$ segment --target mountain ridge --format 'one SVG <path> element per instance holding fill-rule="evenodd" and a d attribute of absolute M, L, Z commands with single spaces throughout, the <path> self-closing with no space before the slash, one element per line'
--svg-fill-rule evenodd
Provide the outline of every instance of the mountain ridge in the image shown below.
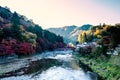
<path fill-rule="evenodd" d="M 66 44 L 73 42 L 71 43 L 75 44 L 77 40 L 78 34 L 82 33 L 82 31 L 86 31 L 89 30 L 92 25 L 90 24 L 87 24 L 83 25 L 79 27 L 74 25 L 61 27 L 57 28 L 48 28 L 47 30 L 61 36 L 63 36 L 65 43 L 68 43 Z"/>

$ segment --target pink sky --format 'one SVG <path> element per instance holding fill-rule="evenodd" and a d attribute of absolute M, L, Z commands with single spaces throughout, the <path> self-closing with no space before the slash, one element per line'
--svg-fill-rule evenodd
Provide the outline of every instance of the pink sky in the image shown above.
<path fill-rule="evenodd" d="M 35 23 L 39 24 L 43 28 L 56 27 L 60 27 L 68 25 L 75 25 L 80 26 L 84 24 L 91 24 L 95 25 L 101 23 L 113 24 L 118 23 L 120 22 L 120 15 L 119 17 L 120 11 L 116 8 L 120 8 L 120 6 L 114 7 L 116 6 L 118 2 L 114 3 L 112 1 L 114 0 L 108 0 L 108 2 L 103 0 L 102 0 L 98 2 L 98 0 L 0 0 L 0 4 L 1 6 L 5 6 L 9 7 L 12 11 L 15 11 L 21 14 L 26 16 L 30 19 L 32 19 Z M 113 1 L 117 1 L 119 0 L 115 0 Z"/>

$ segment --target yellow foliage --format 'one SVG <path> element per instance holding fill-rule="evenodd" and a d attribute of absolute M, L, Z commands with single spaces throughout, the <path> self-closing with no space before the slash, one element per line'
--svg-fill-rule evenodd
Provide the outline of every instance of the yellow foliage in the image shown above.
<path fill-rule="evenodd" d="M 36 45 L 36 41 L 37 35 L 30 32 L 26 32 L 22 33 L 23 36 L 25 41 L 29 42 L 31 45 L 35 47 Z"/>
<path fill-rule="evenodd" d="M 94 35 L 100 35 L 101 31 L 100 29 L 96 28 L 96 33 L 95 31 Z"/>
<path fill-rule="evenodd" d="M 98 38 L 102 38 L 102 36 L 101 35 L 97 35 Z"/>

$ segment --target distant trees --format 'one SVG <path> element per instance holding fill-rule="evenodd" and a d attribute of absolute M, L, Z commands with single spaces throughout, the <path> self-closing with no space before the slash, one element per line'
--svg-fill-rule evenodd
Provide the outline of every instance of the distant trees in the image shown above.
<path fill-rule="evenodd" d="M 110 50 L 113 50 L 119 43 L 120 45 L 120 38 L 118 37 L 120 34 L 120 24 L 114 25 L 115 26 L 111 25 L 110 25 L 102 24 L 104 25 L 92 26 L 90 29 L 90 30 L 82 32 L 80 35 L 79 33 L 78 40 L 79 43 L 90 42 L 94 41 L 100 45 L 101 45 L 100 52 L 100 53 L 106 56 L 107 56 L 106 52 Z M 97 51 L 99 51 L 99 50 L 95 50 L 96 52 L 97 55 Z"/>
<path fill-rule="evenodd" d="M 111 39 L 111 43 L 114 47 L 118 45 L 116 44 L 120 44 L 120 38 L 118 37 L 120 34 L 120 25 L 114 25 L 116 26 L 111 26 L 107 28 L 107 32 L 109 32 L 111 37 L 110 41 Z"/>
<path fill-rule="evenodd" d="M 6 19 L 9 19 L 11 15 L 10 12 L 10 10 L 6 8 L 4 8 L 0 6 L 0 16 Z"/>
<path fill-rule="evenodd" d="M 30 32 L 25 31 L 25 32 L 22 33 L 22 36 L 23 42 L 27 42 L 31 44 L 32 46 L 36 47 L 36 38 L 37 38 L 36 34 L 34 34 Z"/>
<path fill-rule="evenodd" d="M 81 43 L 87 42 L 91 42 L 93 38 L 93 35 L 89 33 L 86 32 L 82 32 L 84 33 L 78 35 L 78 42 Z"/>
<path fill-rule="evenodd" d="M 58 36 L 53 33 L 50 32 L 46 30 L 44 30 L 44 37 L 49 40 L 49 41 L 54 43 L 57 42 L 63 42 L 63 38 L 59 35 Z"/>
<path fill-rule="evenodd" d="M 12 37 L 18 40 L 18 41 L 22 41 L 22 33 L 21 33 L 19 25 L 13 24 L 11 27 Z"/>
<path fill-rule="evenodd" d="M 63 37 L 59 35 L 57 37 L 57 42 L 64 42 Z"/>
<path fill-rule="evenodd" d="M 0 44 L 2 40 L 4 35 L 2 34 L 4 34 L 2 30 L 0 30 Z"/>
<path fill-rule="evenodd" d="M 43 29 L 38 25 L 34 25 L 36 26 L 30 26 L 26 28 L 26 31 L 31 32 L 36 34 L 38 38 L 41 38 L 42 37 L 42 33 Z"/>
<path fill-rule="evenodd" d="M 16 25 L 20 25 L 20 19 L 17 13 L 15 12 L 14 12 L 11 19 L 11 22 Z"/>
<path fill-rule="evenodd" d="M 2 30 L 3 34 L 3 38 L 7 39 L 8 37 L 12 37 L 13 34 L 12 33 L 11 29 L 6 27 L 5 26 Z"/>

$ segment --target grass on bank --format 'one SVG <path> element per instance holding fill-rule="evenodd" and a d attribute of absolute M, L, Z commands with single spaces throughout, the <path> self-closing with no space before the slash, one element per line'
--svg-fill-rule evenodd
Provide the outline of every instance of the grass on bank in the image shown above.
<path fill-rule="evenodd" d="M 93 51 L 93 53 L 89 54 L 78 53 L 76 56 L 77 58 L 78 59 L 82 62 L 88 65 L 91 69 L 102 77 L 105 79 L 103 80 L 120 80 L 120 52 L 119 55 L 115 56 L 116 55 L 108 55 L 107 57 L 102 54 L 100 53 L 102 53 L 101 49 L 96 49 L 98 50 Z"/>

